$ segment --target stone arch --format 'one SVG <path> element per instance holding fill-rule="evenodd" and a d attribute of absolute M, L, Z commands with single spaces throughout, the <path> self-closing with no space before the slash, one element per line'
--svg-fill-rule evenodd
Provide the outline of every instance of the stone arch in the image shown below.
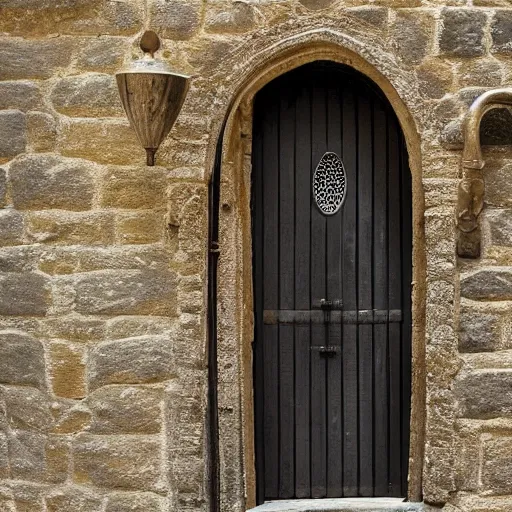
<path fill-rule="evenodd" d="M 414 76 L 400 67 L 393 55 L 385 52 L 381 42 L 367 42 L 329 28 L 315 28 L 305 32 L 291 33 L 284 39 L 282 32 L 272 30 L 268 37 L 260 36 L 266 43 L 262 49 L 252 48 L 250 42 L 240 51 L 244 58 L 236 60 L 233 56 L 221 65 L 225 75 L 226 88 L 221 91 L 206 156 L 206 169 L 211 173 L 218 143 L 222 143 L 220 188 L 219 233 L 220 256 L 218 271 L 218 392 L 221 511 L 242 511 L 254 504 L 255 482 L 253 435 L 251 347 L 253 333 L 252 312 L 252 253 L 250 199 L 251 168 L 250 163 L 253 100 L 256 93 L 274 78 L 304 64 L 318 60 L 328 60 L 350 66 L 373 80 L 381 89 L 396 112 L 407 142 L 413 186 L 413 363 L 409 485 L 409 499 L 416 502 L 421 499 L 425 418 L 425 291 L 426 284 L 425 239 L 423 226 L 424 206 L 421 166 L 421 143 L 412 113 L 414 109 Z"/>

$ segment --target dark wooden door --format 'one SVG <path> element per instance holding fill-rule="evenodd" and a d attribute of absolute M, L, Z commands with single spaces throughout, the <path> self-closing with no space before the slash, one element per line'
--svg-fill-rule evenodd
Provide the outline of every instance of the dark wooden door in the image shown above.
<path fill-rule="evenodd" d="M 254 113 L 252 214 L 253 218 L 255 321 L 254 368 L 256 452 L 258 502 L 275 499 L 374 496 L 405 496 L 408 466 L 411 366 L 411 182 L 404 140 L 394 112 L 375 85 L 358 73 L 343 66 L 320 62 L 301 67 L 272 82 L 257 95 Z M 315 168 L 327 152 L 337 154 L 344 164 L 345 200 L 337 212 L 322 213 L 313 190 Z"/>

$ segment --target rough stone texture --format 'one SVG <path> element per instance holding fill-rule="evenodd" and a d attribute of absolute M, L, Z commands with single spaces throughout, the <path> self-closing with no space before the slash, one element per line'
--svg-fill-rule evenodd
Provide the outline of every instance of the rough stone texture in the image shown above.
<path fill-rule="evenodd" d="M 14 429 L 39 431 L 40 432 L 47 432 L 53 425 L 53 417 L 50 411 L 50 404 L 47 397 L 39 390 L 29 387 L 24 387 L 2 386 L 0 389 L 0 398 L 5 403 L 6 417 L 10 427 Z"/>
<path fill-rule="evenodd" d="M 76 285 L 76 311 L 85 314 L 103 314 L 114 315 L 119 314 L 130 315 L 135 314 L 158 315 L 168 315 L 173 314 L 175 307 L 175 278 L 174 273 L 149 270 L 111 271 L 90 272 L 79 276 Z"/>
<path fill-rule="evenodd" d="M 0 161 L 11 158 L 24 151 L 26 146 L 26 118 L 25 114 L 18 110 L 6 110 L 4 111 L 0 111 Z"/>
<path fill-rule="evenodd" d="M 122 115 L 124 111 L 120 100 L 115 77 L 111 75 L 101 74 L 88 74 L 79 76 L 67 77 L 59 80 L 53 89 L 51 95 L 51 99 L 56 110 L 64 114 L 77 117 L 98 117 Z"/>
<path fill-rule="evenodd" d="M 44 275 L 33 273 L 8 273 L 4 272 L 0 274 L 0 314 L 5 315 L 16 315 L 43 316 L 47 311 L 51 302 L 48 279 Z"/>
<path fill-rule="evenodd" d="M 442 16 L 442 22 L 443 22 L 439 45 L 441 52 L 447 55 L 461 57 L 473 57 L 485 54 L 484 35 L 484 29 L 487 22 L 486 14 L 482 11 L 464 8 L 465 9 L 444 9 Z"/>
<path fill-rule="evenodd" d="M 123 215 L 118 215 L 116 221 L 116 229 L 118 241 L 123 244 L 148 244 L 157 242 L 161 240 L 163 236 L 163 232 L 165 223 L 164 215 L 161 211 L 156 213 L 152 211 L 145 212 L 140 211 Z"/>
<path fill-rule="evenodd" d="M 43 347 L 40 342 L 25 334 L 12 330 L 2 330 L 0 334 L 0 382 L 4 384 L 10 384 L 30 386 L 34 386 L 40 388 L 45 388 L 46 382 L 44 355 Z"/>
<path fill-rule="evenodd" d="M 496 350 L 500 346 L 499 329 L 500 316 L 487 313 L 477 313 L 473 311 L 467 311 L 461 315 L 460 321 L 459 344 L 459 350 L 462 352 L 483 352 Z"/>
<path fill-rule="evenodd" d="M 199 27 L 201 11 L 201 0 L 151 0 L 150 15 L 151 25 L 160 34 L 164 37 L 175 40 L 188 40 L 198 31 Z"/>
<path fill-rule="evenodd" d="M 510 494 L 510 483 L 512 479 L 512 460 L 510 456 L 512 452 L 512 437 L 495 437 L 484 442 L 484 451 L 483 455 L 484 461 L 482 471 L 482 482 L 485 489 L 492 494 L 505 495 Z"/>
<path fill-rule="evenodd" d="M 492 213 L 491 215 L 486 215 L 486 219 L 489 225 L 491 238 L 490 242 L 494 245 L 496 245 L 512 247 L 512 210 L 501 209 Z"/>
<path fill-rule="evenodd" d="M 83 434 L 76 438 L 73 445 L 75 463 L 74 468 L 74 481 L 83 484 L 89 484 L 114 489 L 139 490 L 159 490 L 160 464 L 160 445 L 157 439 L 140 436 L 98 436 Z"/>
<path fill-rule="evenodd" d="M 417 11 L 398 11 L 393 28 L 397 53 L 402 60 L 407 64 L 414 63 L 419 63 L 425 57 L 429 50 L 429 45 L 432 41 L 432 37 L 434 28 L 433 21 L 430 17 L 423 14 L 419 15 Z"/>
<path fill-rule="evenodd" d="M 512 14 L 509 9 L 505 10 L 497 10 L 494 15 L 491 27 L 491 33 L 493 45 L 491 50 L 493 53 L 512 54 L 512 42 L 510 36 L 512 29 Z"/>
<path fill-rule="evenodd" d="M 25 111 L 33 109 L 40 105 L 42 101 L 42 95 L 40 89 L 36 83 L 31 81 L 10 81 L 0 82 L 0 109 L 15 109 Z"/>
<path fill-rule="evenodd" d="M 136 386 L 108 386 L 92 392 L 88 397 L 86 402 L 92 413 L 93 421 L 90 429 L 92 433 L 105 434 L 123 433 L 128 434 L 154 434 L 159 433 L 161 426 L 161 412 L 162 390 L 158 389 Z"/>
<path fill-rule="evenodd" d="M 22 215 L 18 212 L 11 209 L 2 209 L 0 212 L 0 245 L 4 246 L 7 245 L 15 245 L 22 244 L 24 240 L 24 220 Z"/>
<path fill-rule="evenodd" d="M 78 57 L 77 62 L 78 67 L 87 71 L 116 72 L 121 68 L 125 55 L 129 49 L 130 45 L 130 41 L 124 38 L 105 36 L 100 36 L 84 47 Z"/>
<path fill-rule="evenodd" d="M 512 299 L 512 269 L 505 267 L 496 267 L 492 268 L 485 268 L 462 278 L 461 283 L 461 292 L 462 296 L 473 299 L 482 300 L 508 300 Z"/>
<path fill-rule="evenodd" d="M 461 416 L 469 418 L 479 418 L 483 419 L 503 416 L 509 418 L 512 414 L 512 372 L 504 371 L 481 370 L 469 374 L 457 381 L 456 386 L 456 392 L 459 402 Z"/>
<path fill-rule="evenodd" d="M 48 512 L 98 512 L 102 511 L 104 498 L 101 496 L 96 495 L 91 491 L 69 487 L 69 488 L 55 492 L 48 496 L 45 501 Z"/>
<path fill-rule="evenodd" d="M 171 340 L 165 336 L 143 336 L 101 343 L 90 351 L 88 377 L 90 390 L 109 384 L 133 384 L 159 382 L 170 379 L 174 376 L 174 365 Z"/>
<path fill-rule="evenodd" d="M 83 349 L 79 346 L 73 345 L 66 343 L 57 342 L 50 345 L 50 360 L 52 388 L 55 395 L 61 397 L 78 399 L 86 396 L 85 375 L 85 365 Z"/>
<path fill-rule="evenodd" d="M 57 123 L 55 118 L 53 115 L 42 112 L 33 111 L 27 113 L 27 128 L 28 144 L 33 151 L 40 152 L 50 152 L 55 150 L 57 141 Z"/>
<path fill-rule="evenodd" d="M 207 12 L 205 22 L 205 29 L 210 32 L 227 34 L 234 33 L 242 33 L 254 28 L 256 21 L 256 12 L 253 6 L 249 4 L 240 2 L 234 3 L 230 7 L 226 4 L 212 5 Z M 322 0 L 329 3 L 332 0 Z"/>
<path fill-rule="evenodd" d="M 15 160 L 11 166 L 9 176 L 10 180 L 12 200 L 15 208 L 22 210 L 28 209 L 33 210 L 39 210 L 53 208 L 68 210 L 88 210 L 92 205 L 94 190 L 93 167 L 87 162 L 77 160 L 63 159 L 53 155 L 26 155 Z"/>
<path fill-rule="evenodd" d="M 133 494 L 123 493 L 125 494 L 114 494 L 109 497 L 105 512 L 163 512 L 164 508 L 163 507 L 162 498 L 154 494 L 147 493 Z"/>

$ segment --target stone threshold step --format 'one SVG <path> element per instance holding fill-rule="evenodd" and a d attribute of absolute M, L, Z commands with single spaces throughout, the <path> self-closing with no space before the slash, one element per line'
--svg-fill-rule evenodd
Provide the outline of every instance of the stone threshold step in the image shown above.
<path fill-rule="evenodd" d="M 246 512 L 419 512 L 424 510 L 423 503 L 413 503 L 405 502 L 400 498 L 346 498 L 342 499 L 320 499 L 270 501 Z"/>

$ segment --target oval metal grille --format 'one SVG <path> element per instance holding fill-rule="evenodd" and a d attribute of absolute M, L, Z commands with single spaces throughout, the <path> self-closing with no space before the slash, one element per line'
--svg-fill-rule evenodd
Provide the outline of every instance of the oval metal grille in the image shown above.
<path fill-rule="evenodd" d="M 344 201 L 346 193 L 346 175 L 342 160 L 338 155 L 332 152 L 326 152 L 322 157 L 315 170 L 313 177 L 313 194 L 315 202 L 320 211 L 325 215 L 332 215 L 338 212 Z"/>

